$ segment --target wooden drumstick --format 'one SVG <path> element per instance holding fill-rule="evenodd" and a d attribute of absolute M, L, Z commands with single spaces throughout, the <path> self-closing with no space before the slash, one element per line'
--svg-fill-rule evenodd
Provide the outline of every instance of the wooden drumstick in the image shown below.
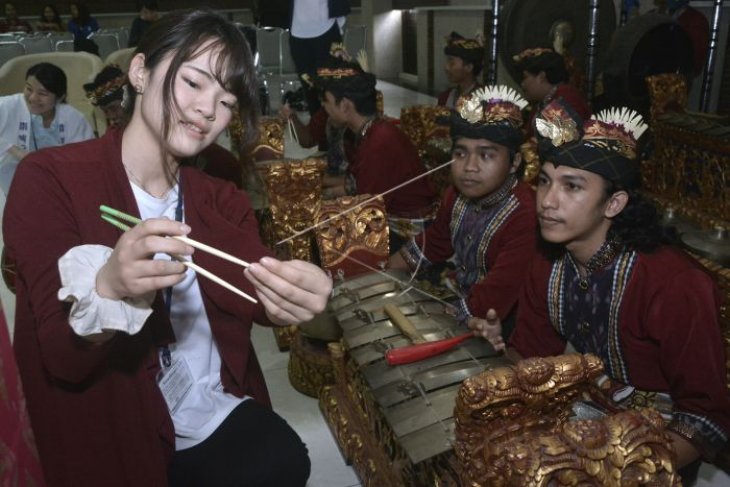
<path fill-rule="evenodd" d="M 426 341 L 417 330 L 413 324 L 400 310 L 395 304 L 386 304 L 383 308 L 384 311 L 388 316 L 393 324 L 406 336 L 415 344 L 425 343 Z"/>

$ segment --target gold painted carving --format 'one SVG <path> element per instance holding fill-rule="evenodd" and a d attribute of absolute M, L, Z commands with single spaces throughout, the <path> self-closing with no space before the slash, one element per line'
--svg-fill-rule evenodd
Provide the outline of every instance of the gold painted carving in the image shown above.
<path fill-rule="evenodd" d="M 380 197 L 365 204 L 361 204 L 373 196 L 365 194 L 361 195 L 339 197 L 334 200 L 327 200 L 322 203 L 317 222 L 322 222 L 331 218 L 338 216 L 322 226 L 318 227 L 316 235 L 322 266 L 326 269 L 331 269 L 343 263 L 350 254 L 359 250 L 372 254 L 376 260 L 387 261 L 389 237 L 386 213 L 383 199 Z M 376 265 L 373 260 L 369 265 Z"/>
<path fill-rule="evenodd" d="M 670 440 L 664 431 L 664 421 L 657 411 L 649 409 L 622 412 L 597 420 L 577 420 L 561 424 L 557 431 L 538 435 L 526 435 L 485 450 L 485 461 L 495 473 L 497 480 L 487 485 L 528 487 L 547 486 L 594 486 L 619 487 L 628 485 L 677 486 L 682 484 L 675 470 L 675 455 L 670 446 Z"/>
<path fill-rule="evenodd" d="M 651 102 L 650 110 L 651 120 L 656 121 L 658 117 L 668 112 L 685 112 L 688 104 L 688 99 L 687 84 L 684 76 L 676 73 L 664 73 L 645 77 L 647 84 Z"/>
<path fill-rule="evenodd" d="M 289 379 L 294 388 L 300 392 L 311 397 L 318 397 L 319 393 L 323 386 L 334 382 L 334 373 L 332 363 L 324 343 L 319 343 L 303 335 L 298 330 L 293 336 L 291 343 L 291 349 L 288 366 Z"/>
<path fill-rule="evenodd" d="M 270 206 L 274 238 L 281 240 L 312 226 L 321 204 L 321 190 L 326 162 L 320 158 L 310 158 L 299 161 L 288 160 L 258 165 L 266 185 Z M 274 249 L 280 257 L 298 259 L 309 261 L 313 260 L 312 233 L 305 233 Z"/>

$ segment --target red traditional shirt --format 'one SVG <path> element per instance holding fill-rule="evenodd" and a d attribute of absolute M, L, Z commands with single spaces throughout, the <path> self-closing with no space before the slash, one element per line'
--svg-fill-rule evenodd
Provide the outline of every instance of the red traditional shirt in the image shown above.
<path fill-rule="evenodd" d="M 604 355 L 605 372 L 613 379 L 647 392 L 668 393 L 673 404 L 673 418 L 669 426 L 696 445 L 707 461 L 712 461 L 714 454 L 730 433 L 730 394 L 725 383 L 726 371 L 725 353 L 719 323 L 719 296 L 713 281 L 698 265 L 679 251 L 666 246 L 651 253 L 623 252 L 616 257 L 610 286 L 596 291 L 588 284 L 583 292 L 599 292 L 593 300 L 609 300 L 607 315 L 596 317 L 596 323 L 587 322 L 584 328 L 587 333 L 593 333 L 598 322 L 607 323 L 607 344 L 605 354 L 586 344 L 596 343 L 592 340 L 580 340 L 584 346 L 576 346 L 577 352 Z M 509 343 L 524 357 L 557 355 L 564 352 L 569 331 L 565 294 L 574 292 L 565 276 L 569 259 L 565 257 L 551 263 L 539 255 L 534 261 L 519 302 L 517 325 Z"/>

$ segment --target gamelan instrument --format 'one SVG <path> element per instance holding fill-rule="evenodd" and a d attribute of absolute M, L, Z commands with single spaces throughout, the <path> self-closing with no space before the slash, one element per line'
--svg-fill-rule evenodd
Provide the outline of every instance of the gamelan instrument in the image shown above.
<path fill-rule="evenodd" d="M 404 365 L 389 365 L 385 358 L 386 353 L 408 345 L 428 346 L 431 342 L 463 336 L 465 330 L 447 310 L 444 302 L 411 286 L 409 273 L 390 270 L 383 272 L 373 272 L 337 282 L 329 308 L 342 329 L 342 346 L 332 354 L 335 365 L 336 384 L 324 387 L 320 395 L 320 404 L 327 420 L 348 460 L 352 462 L 365 486 L 433 485 L 436 480 L 442 485 L 456 485 L 456 473 L 448 466 L 453 460 L 454 423 L 453 412 L 456 393 L 462 381 L 489 368 L 508 363 L 484 340 L 469 340 L 438 355 Z"/>

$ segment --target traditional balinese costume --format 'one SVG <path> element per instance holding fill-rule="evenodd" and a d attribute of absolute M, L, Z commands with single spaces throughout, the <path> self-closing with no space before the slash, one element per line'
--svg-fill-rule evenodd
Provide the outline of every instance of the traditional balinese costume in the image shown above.
<path fill-rule="evenodd" d="M 411 179 L 419 178 L 404 186 L 383 196 L 388 217 L 391 240 L 398 237 L 406 239 L 421 232 L 432 219 L 435 212 L 434 201 L 436 194 L 426 178 L 420 177 L 426 170 L 414 145 L 400 129 L 390 122 L 373 115 L 350 141 L 346 140 L 345 147 L 346 158 L 349 162 L 345 178 L 345 188 L 348 194 L 382 194 Z M 315 84 L 320 90 L 361 98 L 364 93 L 371 93 L 375 99 L 375 76 L 360 69 L 359 64 L 334 57 L 330 66 L 318 69 Z"/>
<path fill-rule="evenodd" d="M 548 106 L 553 100 L 557 100 L 564 105 L 568 105 L 582 120 L 588 119 L 592 113 L 585 96 L 579 88 L 568 82 L 562 82 L 556 84 L 547 96 L 535 106 L 528 124 L 526 126 L 528 137 L 533 135 L 534 124 L 536 118 L 544 108 Z M 518 64 L 529 58 L 538 58 L 542 56 L 561 56 L 554 51 L 548 48 L 533 48 L 524 50 L 519 54 L 513 57 L 514 61 Z"/>
<path fill-rule="evenodd" d="M 603 360 L 609 381 L 605 387 L 615 404 L 627 407 L 653 406 L 665 415 L 669 429 L 690 441 L 707 461 L 712 461 L 728 439 L 730 432 L 730 396 L 726 384 L 726 363 L 719 323 L 719 296 L 713 281 L 694 261 L 680 251 L 668 246 L 660 246 L 654 251 L 639 251 L 623 244 L 609 232 L 608 239 L 586 265 L 589 274 L 582 277 L 571 254 L 566 252 L 552 258 L 536 257 L 520 298 L 517 325 L 509 343 L 524 357 L 562 354 L 568 342 L 578 352 L 595 354 Z M 629 111 L 603 112 L 583 125 L 566 116 L 566 112 L 553 103 L 537 121 L 537 131 L 547 139 L 540 142 L 541 158 L 545 161 L 593 172 L 624 188 L 635 188 L 639 180 L 639 169 L 636 160 L 636 140 L 646 126 L 640 123 L 640 117 Z"/>
<path fill-rule="evenodd" d="M 410 240 L 399 252 L 412 270 L 426 268 L 432 264 L 452 259 L 456 265 L 453 288 L 459 296 L 457 307 L 459 320 L 464 322 L 471 316 L 485 317 L 488 310 L 494 308 L 502 319 L 507 319 L 514 310 L 529 262 L 536 249 L 534 190 L 510 173 L 497 190 L 474 201 L 460 194 L 455 186 L 449 187 L 445 193 L 435 221 L 425 232 Z M 508 147 L 513 153 L 518 151 L 522 138 L 522 122 L 521 109 L 528 103 L 511 89 L 501 86 L 493 86 L 478 90 L 468 97 L 459 100 L 458 109 L 451 117 L 451 134 L 454 140 L 462 138 L 483 139 Z"/>
<path fill-rule="evenodd" d="M 452 32 L 446 39 L 447 43 L 444 49 L 445 56 L 452 56 L 460 58 L 466 62 L 475 65 L 484 63 L 484 46 L 476 39 L 467 39 L 455 32 Z M 437 104 L 452 109 L 456 107 L 457 100 L 461 97 L 470 95 L 476 90 L 482 87 L 475 79 L 474 84 L 469 88 L 463 92 L 459 86 L 447 89 L 438 95 L 437 100 Z"/>

